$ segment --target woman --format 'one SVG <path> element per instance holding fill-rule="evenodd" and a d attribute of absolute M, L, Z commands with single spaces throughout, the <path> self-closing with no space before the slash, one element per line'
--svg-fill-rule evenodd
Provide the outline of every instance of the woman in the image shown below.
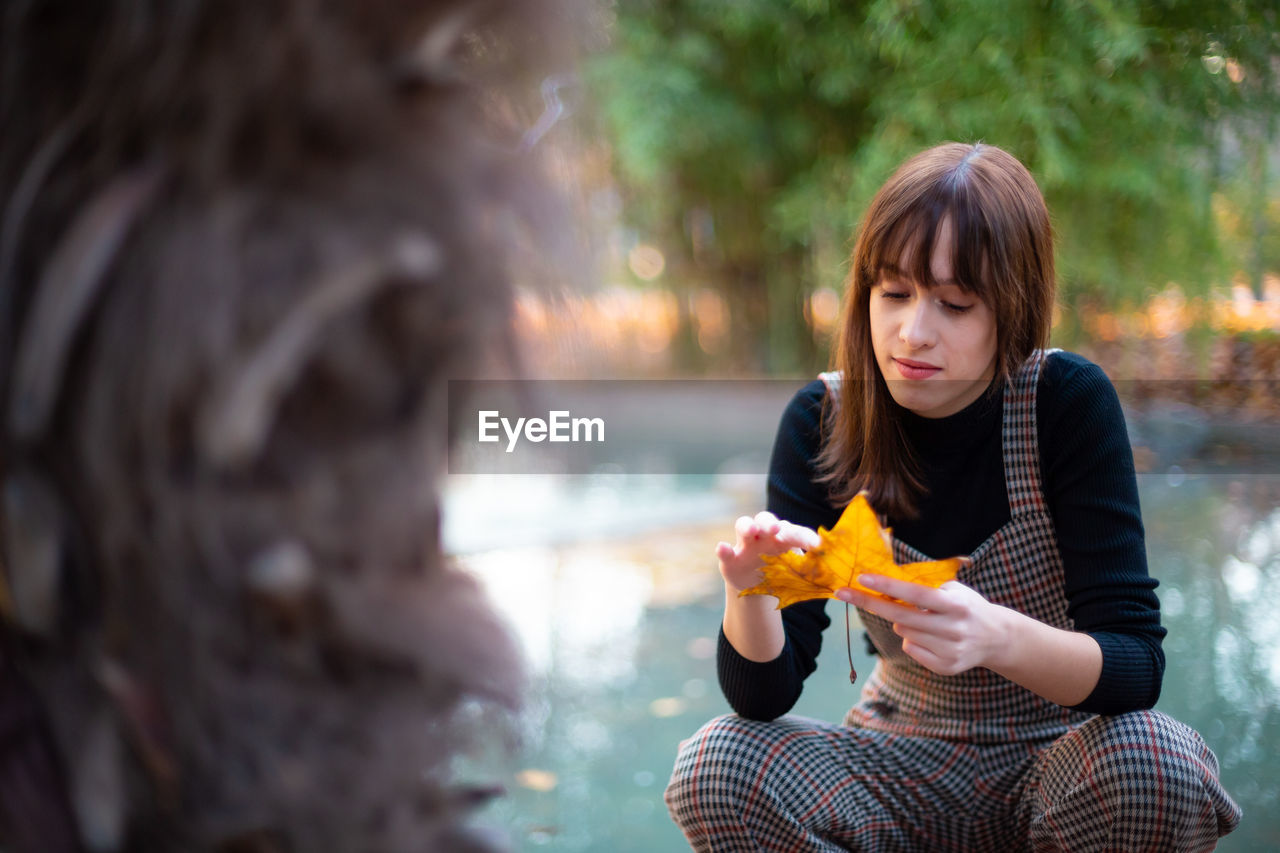
<path fill-rule="evenodd" d="M 993 146 L 945 144 L 910 158 L 876 194 L 857 238 L 836 360 L 838 369 L 800 390 L 784 413 L 771 463 L 767 512 L 737 521 L 737 543 L 717 547 L 727 597 L 717 661 L 722 689 L 737 714 L 713 720 L 682 746 L 666 798 L 672 814 L 698 850 L 1206 850 L 1239 822 L 1240 811 L 1217 782 L 1217 760 L 1195 732 L 1151 708 L 1158 697 L 1164 664 L 1156 584 L 1148 575 L 1132 457 L 1118 400 L 1101 369 L 1077 356 L 1046 349 L 1055 287 L 1051 229 L 1043 198 L 1026 168 Z M 892 527 L 897 562 L 969 555 L 957 579 L 936 589 L 869 574 L 858 579 L 902 605 L 841 588 L 836 597 L 857 607 L 880 660 L 842 726 L 785 717 L 814 666 L 827 618 L 823 599 L 776 610 L 772 596 L 738 596 L 759 580 L 760 555 L 817 545 L 817 526 L 831 527 L 851 498 L 862 489 Z"/>

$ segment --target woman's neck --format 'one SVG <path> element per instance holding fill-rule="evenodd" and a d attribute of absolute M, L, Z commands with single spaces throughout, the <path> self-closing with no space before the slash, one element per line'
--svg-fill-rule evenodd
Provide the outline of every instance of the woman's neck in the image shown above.
<path fill-rule="evenodd" d="M 1003 400 L 1003 385 L 994 379 L 991 385 L 973 402 L 957 413 L 939 418 L 926 418 L 894 403 L 895 415 L 901 424 L 910 443 L 923 455 L 930 455 L 934 452 L 953 452 L 962 450 L 988 434 L 990 429 L 1000 420 L 1000 413 Z"/>

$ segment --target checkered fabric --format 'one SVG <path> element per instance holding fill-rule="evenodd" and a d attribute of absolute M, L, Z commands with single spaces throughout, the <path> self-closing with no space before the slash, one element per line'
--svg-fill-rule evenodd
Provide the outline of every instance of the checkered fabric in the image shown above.
<path fill-rule="evenodd" d="M 910 660 L 887 622 L 863 611 L 862 619 L 881 655 L 859 701 L 839 725 L 792 716 L 765 723 L 728 715 L 711 721 L 682 744 L 665 800 L 695 851 L 984 851 L 988 850 L 1135 851 L 1208 850 L 1239 822 L 1240 811 L 1219 784 L 1217 759 L 1194 731 L 1159 712 L 1143 711 L 1112 717 L 1096 717 L 1063 709 L 984 669 L 944 678 Z M 1036 388 L 1045 353 L 1037 351 L 1013 379 L 1005 394 L 1003 445 L 1012 519 L 978 548 L 960 579 L 989 598 L 1059 627 L 1070 628 L 1055 534 L 1040 487 L 1035 409 Z M 929 558 L 897 541 L 894 557 L 901 561 Z"/>
<path fill-rule="evenodd" d="M 1197 732 L 1160 712 L 1144 711 L 1109 717 L 1096 717 L 1059 738 L 1038 759 L 1023 786 L 1018 824 L 1028 828 L 1027 850 L 1049 851 L 1212 851 L 1218 838 L 1235 829 L 1242 813 L 1218 782 L 1218 761 Z"/>
<path fill-rule="evenodd" d="M 863 690 L 862 701 L 847 715 L 845 723 L 905 734 L 981 743 L 998 743 L 1010 740 L 1042 740 L 1062 735 L 1070 725 L 1082 723 L 1090 715 L 1067 710 L 981 667 L 955 676 L 935 675 L 905 654 L 890 622 L 860 610 L 861 621 L 880 653 L 880 661 Z M 1062 565 L 1052 520 L 1041 490 L 1036 415 L 1036 391 L 1045 353 L 1037 351 L 1013 378 L 1004 396 L 1002 430 L 1006 485 L 1012 518 L 970 554 L 970 565 L 960 571 L 957 579 L 981 593 L 989 600 L 1017 610 L 1050 625 L 1069 630 L 1074 627 L 1067 614 Z M 937 559 L 894 539 L 894 557 L 900 563 Z"/>

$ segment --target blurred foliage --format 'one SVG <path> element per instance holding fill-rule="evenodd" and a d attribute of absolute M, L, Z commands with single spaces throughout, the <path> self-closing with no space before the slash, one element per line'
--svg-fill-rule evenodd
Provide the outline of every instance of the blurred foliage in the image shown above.
<path fill-rule="evenodd" d="M 1277 205 L 1269 195 L 1268 151 L 1275 151 L 1280 19 L 1275 2 L 1196 0 L 992 3 L 987 0 L 878 0 L 840 3 L 813 0 L 617 0 L 611 46 L 587 66 L 601 131 L 611 145 L 628 222 L 667 254 L 666 287 L 718 289 L 730 307 L 733 337 L 727 363 L 740 370 L 806 371 L 826 360 L 803 318 L 805 299 L 816 287 L 840 287 L 857 218 L 896 165 L 912 153 L 943 140 L 984 141 L 1010 150 L 1032 169 L 1048 198 L 1058 236 L 1062 304 L 1129 304 L 1172 281 L 1192 293 L 1243 270 L 1260 286 L 1262 269 L 1276 269 Z"/>

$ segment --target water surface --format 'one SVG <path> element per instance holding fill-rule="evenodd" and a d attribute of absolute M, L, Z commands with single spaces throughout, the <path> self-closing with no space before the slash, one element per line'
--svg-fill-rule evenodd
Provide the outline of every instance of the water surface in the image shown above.
<path fill-rule="evenodd" d="M 758 478 L 630 477 L 455 478 L 446 541 L 485 582 L 522 642 L 534 680 L 518 747 L 500 739 L 459 765 L 462 775 L 501 782 L 509 792 L 482 812 L 481 820 L 507 833 L 518 851 L 672 851 L 686 849 L 660 798 L 679 742 L 706 720 L 729 710 L 715 682 L 714 643 L 724 596 L 712 554 L 716 540 L 729 537 L 734 516 L 755 509 L 763 488 Z M 1177 469 L 1138 477 L 1152 572 L 1161 582 L 1168 664 L 1159 708 L 1198 729 L 1220 758 L 1224 783 L 1245 809 L 1244 823 L 1218 846 L 1223 851 L 1280 850 L 1280 547 L 1280 474 L 1257 472 L 1188 475 Z M 794 712 L 831 720 L 840 720 L 859 688 L 849 686 L 841 609 L 831 603 L 832 622 L 818 666 Z M 873 662 L 860 650 L 855 620 L 855 664 L 865 674 Z"/>

